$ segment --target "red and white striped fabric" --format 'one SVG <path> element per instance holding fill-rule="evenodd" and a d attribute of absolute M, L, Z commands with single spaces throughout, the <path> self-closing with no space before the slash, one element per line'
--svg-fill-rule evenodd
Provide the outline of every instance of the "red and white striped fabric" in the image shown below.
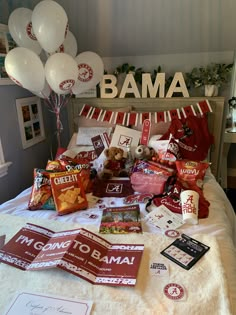
<path fill-rule="evenodd" d="M 205 113 L 212 112 L 212 109 L 208 100 L 203 100 L 205 101 L 202 101 L 198 103 L 197 104 L 198 109 L 201 115 L 203 115 Z"/>
<path fill-rule="evenodd" d="M 138 124 L 138 113 L 137 113 L 131 112 L 133 113 L 127 113 L 127 121 L 126 125 L 128 126 L 132 125 L 137 126 Z"/>
<path fill-rule="evenodd" d="M 190 106 L 187 106 L 181 109 L 184 116 L 184 118 L 191 116 L 196 116 L 196 113 L 194 108 L 193 105 L 188 105 Z"/>
<path fill-rule="evenodd" d="M 162 122 L 167 122 L 166 116 L 166 112 L 165 111 L 163 112 L 156 112 L 154 118 L 155 123 Z"/>

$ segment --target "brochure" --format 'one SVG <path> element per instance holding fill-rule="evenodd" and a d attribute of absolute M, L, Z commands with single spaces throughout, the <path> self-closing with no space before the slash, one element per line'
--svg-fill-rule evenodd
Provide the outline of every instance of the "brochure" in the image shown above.
<path fill-rule="evenodd" d="M 0 249 L 4 246 L 5 240 L 5 235 L 1 235 L 0 238 Z"/>
<path fill-rule="evenodd" d="M 52 295 L 47 295 L 35 292 L 36 293 L 28 292 L 19 292 L 15 297 L 4 313 L 4 315 L 17 315 L 21 314 L 28 315 L 58 315 L 62 314 L 79 315 L 90 315 L 92 306 L 92 301 L 88 300 L 84 300 L 74 299 Z"/>
<path fill-rule="evenodd" d="M 140 214 L 140 209 L 139 205 L 129 205 L 131 206 L 113 207 L 107 208 L 103 210 L 101 222 L 99 232 L 103 234 L 108 234 L 110 233 L 115 234 L 138 233 L 142 233 L 141 219 Z"/>
<path fill-rule="evenodd" d="M 136 279 L 144 248 L 144 244 L 113 244 L 86 229 L 81 228 L 77 229 L 58 232 L 54 232 L 41 226 L 28 223 L 0 250 L 0 261 L 23 270 L 41 270 L 56 267 L 71 273 L 88 281 L 93 284 L 103 284 L 115 286 L 134 286 L 136 283 Z"/>

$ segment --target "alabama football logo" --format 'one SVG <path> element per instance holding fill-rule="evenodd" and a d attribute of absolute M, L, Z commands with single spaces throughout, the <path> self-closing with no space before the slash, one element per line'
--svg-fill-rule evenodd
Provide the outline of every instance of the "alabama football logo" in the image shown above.
<path fill-rule="evenodd" d="M 93 72 L 92 68 L 87 64 L 83 63 L 78 65 L 78 80 L 83 81 L 81 82 L 86 82 L 90 81 L 93 77 Z"/>

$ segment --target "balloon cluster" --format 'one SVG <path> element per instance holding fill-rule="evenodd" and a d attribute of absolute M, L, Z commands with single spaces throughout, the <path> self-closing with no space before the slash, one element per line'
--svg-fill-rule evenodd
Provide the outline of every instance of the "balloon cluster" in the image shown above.
<path fill-rule="evenodd" d="M 65 106 L 66 102 L 73 93 L 77 95 L 94 87 L 101 81 L 104 71 L 104 67 L 102 59 L 96 53 L 88 51 L 77 54 L 77 43 L 75 37 L 69 29 L 68 17 L 63 8 L 56 2 L 52 0 L 45 0 L 38 3 L 33 10 L 26 8 L 18 8 L 11 13 L 8 22 L 9 31 L 13 39 L 16 43 L 17 47 L 9 51 L 5 59 L 5 68 L 8 75 L 16 84 L 28 90 L 41 98 L 45 99 L 50 108 L 57 116 L 57 123 L 58 121 L 61 107 Z M 43 52 L 46 57 L 45 65 L 42 60 Z"/>

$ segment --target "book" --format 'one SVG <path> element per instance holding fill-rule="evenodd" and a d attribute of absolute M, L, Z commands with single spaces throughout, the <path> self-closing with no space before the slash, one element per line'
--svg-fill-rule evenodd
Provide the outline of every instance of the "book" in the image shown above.
<path fill-rule="evenodd" d="M 22 270 L 42 270 L 57 267 L 74 275 L 84 279 L 93 284 L 119 286 L 135 286 L 138 271 L 144 248 L 144 244 L 113 244 L 86 229 L 80 228 L 58 232 L 54 232 L 41 226 L 28 223 L 7 243 L 6 243 L 0 251 L 0 262 L 5 263 Z"/>
<path fill-rule="evenodd" d="M 129 205 L 131 206 L 112 207 L 104 209 L 102 215 L 99 232 L 103 234 L 117 234 L 138 233 L 142 233 L 141 219 L 140 214 L 140 209 L 139 205 Z"/>
<path fill-rule="evenodd" d="M 161 252 L 162 256 L 163 255 L 183 268 L 187 270 L 189 270 L 210 248 L 210 247 L 190 237 L 185 234 L 182 234 L 180 238 L 177 239 Z"/>

